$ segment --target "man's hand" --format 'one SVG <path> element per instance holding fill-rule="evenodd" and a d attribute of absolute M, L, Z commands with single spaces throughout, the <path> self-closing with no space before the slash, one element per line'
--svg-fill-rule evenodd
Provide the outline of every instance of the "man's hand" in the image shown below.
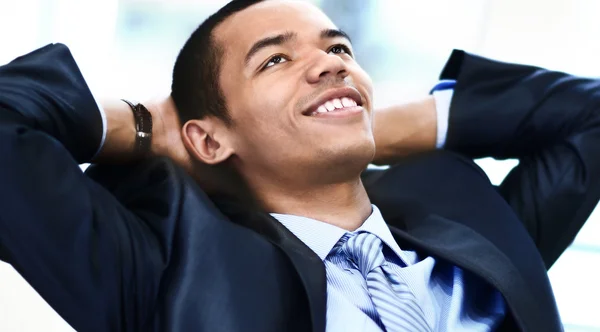
<path fill-rule="evenodd" d="M 373 126 L 376 148 L 376 152 L 373 163 L 379 165 L 391 164 L 408 155 L 435 149 L 437 134 L 437 117 L 435 101 L 431 95 L 427 97 L 413 102 L 376 110 L 374 113 Z"/>
<path fill-rule="evenodd" d="M 144 104 L 152 115 L 153 121 L 153 136 L 151 150 L 151 154 L 157 156 L 165 156 L 170 158 L 177 164 L 185 169 L 189 174 L 193 174 L 193 164 L 192 159 L 183 143 L 182 136 L 182 124 L 179 118 L 176 107 L 171 97 L 168 97 L 162 100 L 145 103 Z"/>

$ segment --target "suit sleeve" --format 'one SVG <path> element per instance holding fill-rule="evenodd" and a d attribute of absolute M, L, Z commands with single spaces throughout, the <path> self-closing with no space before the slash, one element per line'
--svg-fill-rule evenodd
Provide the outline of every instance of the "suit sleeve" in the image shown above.
<path fill-rule="evenodd" d="M 51 45 L 19 58 L 0 68 L 0 258 L 10 263 L 68 323 L 80 331 L 140 331 L 153 302 L 159 272 L 163 264 L 156 238 L 147 223 L 120 203 L 106 190 L 81 172 L 77 163 L 86 162 L 96 153 L 102 136 L 102 120 L 97 106 L 67 47 L 63 45 Z M 157 217 L 146 212 L 145 221 Z"/>
<path fill-rule="evenodd" d="M 593 210 L 600 198 L 600 80 L 583 78 L 530 66 L 502 63 L 471 55 L 461 51 L 454 51 L 441 75 L 441 79 L 453 79 L 457 81 L 451 103 L 446 148 L 474 158 L 491 157 L 498 159 L 517 158 L 519 162 L 499 187 L 499 191 L 520 217 L 541 253 L 548 269 L 570 244 Z"/>

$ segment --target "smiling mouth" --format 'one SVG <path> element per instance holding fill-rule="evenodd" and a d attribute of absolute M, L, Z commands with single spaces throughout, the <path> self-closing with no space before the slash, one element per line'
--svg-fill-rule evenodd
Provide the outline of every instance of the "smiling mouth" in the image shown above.
<path fill-rule="evenodd" d="M 340 112 L 347 111 L 351 109 L 359 106 L 357 102 L 350 98 L 346 97 L 340 98 L 334 98 L 327 101 L 321 105 L 317 107 L 317 109 L 311 112 L 307 112 L 309 116 L 316 116 L 322 114 L 333 112 Z"/>
<path fill-rule="evenodd" d="M 355 88 L 345 87 L 332 90 L 330 90 L 326 93 L 310 107 L 301 114 L 306 116 L 329 117 L 339 117 L 352 114 L 359 113 L 363 111 L 361 95 L 359 93 Z"/>

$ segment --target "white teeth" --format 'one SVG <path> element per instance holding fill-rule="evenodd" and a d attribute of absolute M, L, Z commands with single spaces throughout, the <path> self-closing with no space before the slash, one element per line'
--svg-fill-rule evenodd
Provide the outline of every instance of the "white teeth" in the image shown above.
<path fill-rule="evenodd" d="M 344 107 L 341 100 L 336 98 L 337 99 L 333 99 L 332 102 L 336 108 L 340 108 L 340 109 Z"/>
<path fill-rule="evenodd" d="M 345 97 L 341 99 L 341 104 L 342 102 L 343 107 L 348 107 L 357 106 L 352 104 L 356 104 L 349 98 Z"/>
<path fill-rule="evenodd" d="M 311 114 L 313 115 L 319 113 L 324 113 L 336 110 L 337 109 L 341 109 L 350 107 L 354 107 L 358 105 L 357 102 L 352 99 L 347 97 L 341 98 L 335 98 L 330 100 L 326 102 L 322 105 L 317 108 L 318 109 Z"/>
<path fill-rule="evenodd" d="M 327 101 L 324 105 L 327 109 L 329 111 L 333 111 L 335 108 L 334 103 L 333 105 L 332 101 Z"/>

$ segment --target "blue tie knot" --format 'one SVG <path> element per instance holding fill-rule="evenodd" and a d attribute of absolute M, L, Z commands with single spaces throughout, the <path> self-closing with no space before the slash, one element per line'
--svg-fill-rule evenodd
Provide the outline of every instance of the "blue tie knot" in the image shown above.
<path fill-rule="evenodd" d="M 383 246 L 382 241 L 374 234 L 367 232 L 361 232 L 357 233 L 346 233 L 340 240 L 341 247 L 340 250 L 356 268 L 366 278 L 367 274 L 374 269 L 383 265 L 385 261 L 382 250 Z"/>

